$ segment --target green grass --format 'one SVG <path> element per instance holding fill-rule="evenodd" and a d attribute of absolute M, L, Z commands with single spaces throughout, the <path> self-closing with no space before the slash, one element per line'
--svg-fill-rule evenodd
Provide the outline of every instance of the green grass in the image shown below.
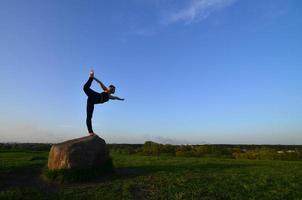
<path fill-rule="evenodd" d="M 172 157 L 166 156 L 154 157 L 131 155 L 112 154 L 113 163 L 116 168 L 116 173 L 112 174 L 95 176 L 92 180 L 79 183 L 63 184 L 54 184 L 43 181 L 40 177 L 41 173 L 47 162 L 48 152 L 25 151 L 21 152 L 9 152 L 0 152 L 0 199 L 70 199 L 74 200 L 83 199 L 175 199 L 236 199 L 240 200 L 249 199 L 259 199 L 302 200 L 302 162 L 298 161 L 262 161 L 202 158 Z"/>

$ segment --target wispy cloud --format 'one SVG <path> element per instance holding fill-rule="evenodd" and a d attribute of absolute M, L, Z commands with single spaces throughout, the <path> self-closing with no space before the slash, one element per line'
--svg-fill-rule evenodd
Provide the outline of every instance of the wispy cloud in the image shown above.
<path fill-rule="evenodd" d="M 174 138 L 164 137 L 158 136 L 151 139 L 151 141 L 157 142 L 163 144 L 171 144 L 175 145 L 186 144 L 206 144 L 207 142 L 201 140 L 199 141 L 188 140 L 186 139 Z"/>
<path fill-rule="evenodd" d="M 179 22 L 183 22 L 186 24 L 190 24 L 196 22 L 198 22 L 205 19 L 213 12 L 231 5 L 237 0 L 191 0 L 188 6 L 179 10 L 172 12 L 167 14 L 163 22 L 167 24 L 171 24 Z"/>
<path fill-rule="evenodd" d="M 190 24 L 194 23 L 199 22 L 207 18 L 212 13 L 219 10 L 231 5 L 238 0 L 190 0 L 186 1 L 164 0 L 160 0 L 156 1 L 149 1 L 153 3 L 153 9 L 147 10 L 149 18 L 144 20 L 143 16 L 136 16 L 135 20 L 132 20 L 130 25 L 128 31 L 126 31 L 127 35 L 144 36 L 145 37 L 153 36 L 164 30 L 172 24 L 179 23 Z"/>

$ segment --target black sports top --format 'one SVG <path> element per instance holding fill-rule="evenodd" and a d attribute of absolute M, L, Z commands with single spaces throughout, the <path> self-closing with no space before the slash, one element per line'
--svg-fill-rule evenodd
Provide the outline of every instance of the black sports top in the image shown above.
<path fill-rule="evenodd" d="M 101 92 L 103 93 L 99 93 L 98 97 L 96 98 L 96 102 L 94 102 L 98 104 L 99 103 L 103 103 L 108 101 L 109 99 L 109 94 L 106 92 Z"/>

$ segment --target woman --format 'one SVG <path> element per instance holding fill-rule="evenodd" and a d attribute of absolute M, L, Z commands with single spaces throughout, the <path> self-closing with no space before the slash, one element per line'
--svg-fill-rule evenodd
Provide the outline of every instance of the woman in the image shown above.
<path fill-rule="evenodd" d="M 121 98 L 111 95 L 115 93 L 115 86 L 113 85 L 111 85 L 107 88 L 101 81 L 94 77 L 94 72 L 95 71 L 91 70 L 90 75 L 88 80 L 83 87 L 84 91 L 88 97 L 87 100 L 87 108 L 86 113 L 87 111 L 86 123 L 88 130 L 88 131 L 90 135 L 94 135 L 95 133 L 93 132 L 91 119 L 92 119 L 94 107 L 94 104 L 98 104 L 107 102 L 109 99 L 114 100 L 123 100 L 125 99 Z M 100 84 L 100 85 L 103 90 L 103 92 L 101 93 L 96 92 L 90 88 L 91 85 L 93 80 Z"/>

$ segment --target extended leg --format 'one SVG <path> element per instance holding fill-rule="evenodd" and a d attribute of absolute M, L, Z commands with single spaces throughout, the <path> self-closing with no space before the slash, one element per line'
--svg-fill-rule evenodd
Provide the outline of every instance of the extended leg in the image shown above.
<path fill-rule="evenodd" d="M 94 107 L 94 104 L 88 97 L 87 102 L 87 106 L 86 113 L 87 111 L 86 123 L 88 130 L 89 133 L 94 133 L 92 127 L 92 121 L 91 121 L 92 119 Z"/>
<path fill-rule="evenodd" d="M 90 87 L 92 83 L 93 79 L 94 78 L 90 77 L 83 87 L 84 92 L 85 92 L 88 97 L 93 95 L 94 91 L 91 89 L 90 88 Z"/>

